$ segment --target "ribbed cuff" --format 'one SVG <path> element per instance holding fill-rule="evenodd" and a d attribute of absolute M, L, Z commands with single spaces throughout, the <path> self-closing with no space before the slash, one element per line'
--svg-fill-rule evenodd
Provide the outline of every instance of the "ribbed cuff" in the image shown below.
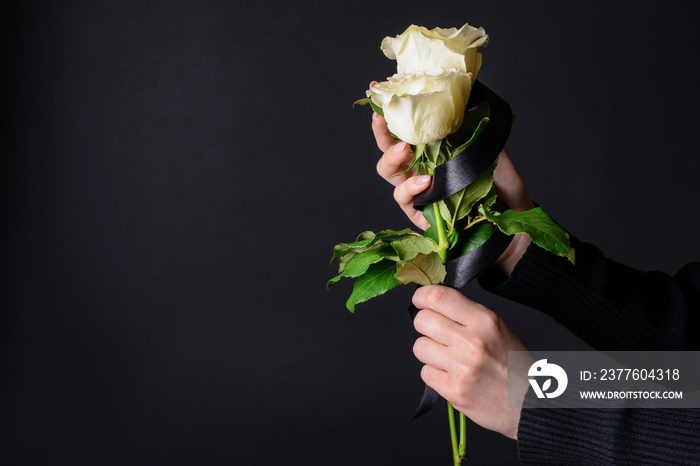
<path fill-rule="evenodd" d="M 563 409 L 529 408 L 524 407 L 521 413 L 518 434 L 519 459 L 524 464 L 577 464 L 607 464 L 652 465 L 668 464 L 681 465 L 700 464 L 700 410 L 686 409 Z"/>

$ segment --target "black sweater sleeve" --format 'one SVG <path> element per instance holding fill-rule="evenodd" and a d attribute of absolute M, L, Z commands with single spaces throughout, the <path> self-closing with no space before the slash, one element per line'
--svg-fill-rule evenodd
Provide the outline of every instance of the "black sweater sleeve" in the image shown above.
<path fill-rule="evenodd" d="M 698 350 L 700 344 L 693 331 L 700 328 L 700 263 L 691 263 L 679 270 L 673 277 L 660 272 L 642 272 L 606 259 L 597 247 L 571 238 L 576 252 L 576 266 L 533 245 L 529 247 L 509 278 L 505 280 L 492 271 L 479 278 L 483 287 L 495 293 L 543 311 L 554 318 L 596 349 L 605 350 Z M 518 434 L 519 460 L 527 464 L 700 464 L 700 409 L 544 409 L 528 408 L 527 397 L 521 413 Z"/>
<path fill-rule="evenodd" d="M 700 409 L 563 409 L 527 408 L 527 399 L 521 413 L 518 431 L 518 452 L 520 461 L 524 464 L 545 465 L 580 464 L 605 465 L 696 465 L 700 464 Z"/>
<path fill-rule="evenodd" d="M 532 307 L 548 314 L 596 349 L 603 350 L 700 350 L 700 341 L 690 329 L 700 329 L 700 262 L 690 263 L 671 276 L 661 272 L 642 272 L 609 260 L 593 245 L 581 242 L 572 237 L 572 245 L 576 252 L 576 266 L 572 265 L 568 260 L 555 256 L 532 244 L 518 263 L 509 278 L 504 280 L 494 270 L 481 276 L 479 281 L 484 288 L 499 295 Z"/>

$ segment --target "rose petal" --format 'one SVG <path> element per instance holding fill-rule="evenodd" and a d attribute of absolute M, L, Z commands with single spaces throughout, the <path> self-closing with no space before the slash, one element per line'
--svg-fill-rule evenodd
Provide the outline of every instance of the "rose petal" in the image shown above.
<path fill-rule="evenodd" d="M 402 140 L 411 144 L 426 144 L 441 139 L 457 130 L 462 124 L 466 104 L 471 89 L 472 75 L 459 70 L 444 70 L 438 75 L 424 73 L 404 75 L 394 75 L 388 80 L 372 87 L 367 93 L 374 103 L 382 108 L 390 131 Z"/>
<path fill-rule="evenodd" d="M 480 68 L 481 56 L 477 49 L 486 46 L 488 42 L 488 38 L 483 28 L 475 28 L 466 24 L 459 29 L 453 28 L 446 29 L 436 28 L 429 30 L 422 26 L 410 25 L 403 34 L 393 37 L 386 37 L 382 42 L 381 47 L 387 57 L 397 60 L 397 70 L 400 74 L 421 72 L 436 68 L 454 68 L 473 73 L 473 80 Z"/>

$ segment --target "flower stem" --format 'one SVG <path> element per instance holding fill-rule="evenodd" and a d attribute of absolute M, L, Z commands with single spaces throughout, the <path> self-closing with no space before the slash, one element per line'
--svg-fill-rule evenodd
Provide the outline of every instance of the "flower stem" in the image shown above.
<path fill-rule="evenodd" d="M 456 466 L 460 466 L 462 462 L 459 452 L 458 444 L 457 439 L 457 434 L 455 422 L 455 411 L 451 403 L 448 401 L 447 403 L 449 420 L 450 432 L 454 465 Z"/>
<path fill-rule="evenodd" d="M 461 466 L 463 459 L 466 458 L 467 432 L 467 422 L 465 414 L 459 413 L 459 444 L 455 420 L 455 411 L 451 403 L 447 402 L 448 409 L 450 432 L 451 441 L 454 464 L 456 466 Z M 449 242 L 447 237 L 446 226 L 441 214 L 438 203 L 432 204 L 435 220 L 435 225 L 438 235 L 438 250 L 443 263 L 447 263 L 447 252 L 449 248 Z"/>
<path fill-rule="evenodd" d="M 459 436 L 460 434 L 458 450 L 460 461 L 466 460 L 467 456 L 467 419 L 466 415 L 460 412 L 459 415 L 460 426 L 459 427 Z"/>

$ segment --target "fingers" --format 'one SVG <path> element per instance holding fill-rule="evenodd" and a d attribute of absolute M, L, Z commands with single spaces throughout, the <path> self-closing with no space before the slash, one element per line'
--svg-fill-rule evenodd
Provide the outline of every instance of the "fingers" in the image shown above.
<path fill-rule="evenodd" d="M 414 354 L 419 361 L 444 371 L 447 371 L 447 366 L 449 363 L 449 359 L 446 346 L 442 345 L 427 337 L 421 337 L 416 340 L 413 349 Z"/>
<path fill-rule="evenodd" d="M 401 208 L 415 225 L 423 230 L 427 229 L 430 225 L 421 212 L 413 208 L 413 198 L 429 186 L 430 177 L 426 175 L 422 176 L 415 176 L 416 170 L 408 170 L 413 158 L 410 145 L 402 141 L 396 140 L 389 132 L 385 119 L 374 113 L 372 126 L 378 146 L 384 153 L 377 164 L 377 171 L 381 177 L 396 187 L 394 197 Z"/>
<path fill-rule="evenodd" d="M 425 219 L 422 212 L 413 208 L 413 204 L 415 196 L 426 189 L 430 184 L 430 176 L 426 175 L 422 175 L 409 178 L 394 189 L 394 198 L 401 208 L 415 225 L 425 231 L 430 226 L 429 222 Z"/>
<path fill-rule="evenodd" d="M 460 330 L 461 325 L 450 319 L 436 312 L 429 309 L 423 309 L 417 313 L 413 321 L 415 329 L 422 334 L 439 344 L 444 345 L 448 345 L 453 339 L 453 335 Z"/>
<path fill-rule="evenodd" d="M 394 145 L 400 141 L 393 137 L 388 128 L 385 118 L 375 112 L 372 117 L 372 129 L 378 146 L 381 151 L 385 152 L 391 148 Z"/>
<path fill-rule="evenodd" d="M 446 392 L 445 387 L 450 387 L 450 378 L 448 373 L 442 370 L 429 365 L 424 365 L 421 371 L 421 377 L 426 384 L 435 390 L 441 395 Z"/>
<path fill-rule="evenodd" d="M 480 304 L 473 301 L 468 298 L 455 289 L 443 286 L 436 285 L 422 286 L 414 293 L 412 302 L 418 309 L 429 309 L 463 326 L 468 327 L 473 320 L 480 320 L 493 312 Z"/>
<path fill-rule="evenodd" d="M 404 173 L 408 168 L 412 160 L 410 145 L 401 141 L 399 141 L 385 152 L 377 164 L 377 171 L 381 177 L 393 185 L 396 186 L 414 175 L 413 171 Z"/>
<path fill-rule="evenodd" d="M 383 116 L 378 115 L 375 111 L 372 116 L 372 129 L 378 146 L 381 151 L 384 152 L 388 150 L 399 141 L 392 136 L 388 128 L 387 123 Z M 376 80 L 370 83 L 370 88 L 377 84 Z"/>
<path fill-rule="evenodd" d="M 393 137 L 388 128 L 387 123 L 384 117 L 374 112 L 372 116 L 372 129 L 379 149 L 384 153 L 378 163 L 377 168 L 378 173 L 386 180 L 395 186 L 410 178 L 414 173 L 410 173 L 401 174 L 407 170 L 412 160 L 410 145 Z M 375 85 L 377 81 L 373 81 L 370 85 L 370 87 Z"/>

